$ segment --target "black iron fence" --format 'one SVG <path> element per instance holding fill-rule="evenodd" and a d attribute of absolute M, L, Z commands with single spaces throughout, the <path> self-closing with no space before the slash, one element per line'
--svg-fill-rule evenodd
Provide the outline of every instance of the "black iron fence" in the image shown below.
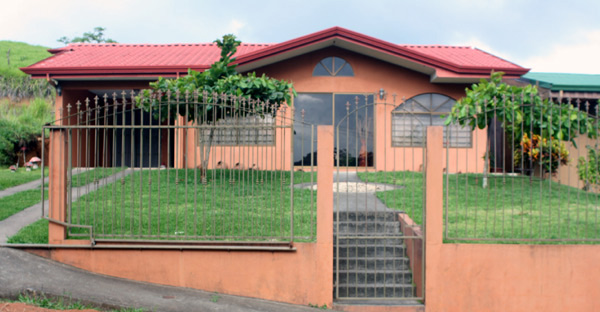
<path fill-rule="evenodd" d="M 69 238 L 91 237 L 96 240 L 239 241 L 255 241 L 263 243 L 315 239 L 316 210 L 314 190 L 295 188 L 295 184 L 317 180 L 312 171 L 293 172 L 294 124 L 291 109 L 285 104 L 275 104 L 216 94 L 155 94 L 145 98 L 132 92 L 117 95 L 88 98 L 70 105 L 59 111 L 61 118 L 43 129 L 62 132 L 67 146 L 63 151 L 52 151 L 52 156 L 66 159 L 67 168 L 60 168 L 66 175 L 67 200 L 64 207 L 50 207 L 50 209 L 65 209 Z M 311 142 L 311 136 L 303 139 Z"/>

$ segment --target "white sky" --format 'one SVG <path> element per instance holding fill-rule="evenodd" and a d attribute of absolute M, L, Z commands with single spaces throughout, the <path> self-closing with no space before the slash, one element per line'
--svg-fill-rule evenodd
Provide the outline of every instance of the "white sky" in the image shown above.
<path fill-rule="evenodd" d="M 210 42 L 226 33 L 233 33 L 244 42 L 257 43 L 277 43 L 334 26 L 339 26 L 394 43 L 403 44 L 441 44 L 474 46 L 537 72 L 562 72 L 600 74 L 600 0 L 549 0 L 543 1 L 521 0 L 360 0 L 331 1 L 323 0 L 229 0 L 214 1 L 174 0 L 51 0 L 2 0 L 0 14 L 0 40 L 14 40 L 51 47 L 61 46 L 56 40 L 62 36 L 75 37 L 98 26 L 107 28 L 104 36 L 122 43 L 175 43 Z"/>

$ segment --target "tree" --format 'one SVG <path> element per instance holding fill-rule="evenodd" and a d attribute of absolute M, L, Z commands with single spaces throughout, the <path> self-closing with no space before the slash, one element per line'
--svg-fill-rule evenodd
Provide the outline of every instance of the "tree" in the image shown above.
<path fill-rule="evenodd" d="M 576 146 L 574 139 L 579 135 L 587 133 L 591 137 L 595 137 L 597 133 L 597 124 L 585 113 L 569 104 L 563 104 L 557 105 L 548 99 L 544 99 L 539 95 L 537 87 L 530 85 L 522 86 L 510 86 L 502 81 L 503 72 L 493 72 L 489 80 L 483 79 L 477 84 L 473 84 L 470 89 L 466 89 L 466 96 L 458 100 L 446 118 L 445 125 L 456 124 L 469 127 L 473 130 L 477 128 L 483 129 L 489 126 L 494 118 L 500 122 L 504 130 L 510 134 L 513 148 L 522 154 L 525 147 L 526 134 L 537 135 L 536 139 L 542 142 L 558 141 L 557 144 L 545 144 L 553 149 L 550 153 L 554 153 L 555 146 L 559 154 L 564 155 L 564 141 L 572 142 Z M 535 165 L 535 161 L 542 162 L 539 158 L 533 156 L 536 150 L 532 149 L 530 159 Z M 548 164 L 544 169 L 551 171 L 558 164 Z M 487 144 L 485 158 L 489 161 L 489 143 Z M 485 161 L 484 174 L 487 174 L 488 161 Z M 487 184 L 487 179 L 484 175 L 484 188 Z M 560 157 L 556 161 L 561 161 Z"/>
<path fill-rule="evenodd" d="M 211 67 L 203 72 L 188 70 L 188 75 L 175 79 L 167 79 L 160 77 L 156 82 L 150 83 L 151 90 L 143 90 L 137 98 L 137 105 L 145 110 L 153 113 L 154 118 L 160 118 L 163 123 L 170 116 L 180 115 L 190 121 L 200 123 L 215 124 L 221 119 L 233 116 L 244 117 L 251 114 L 263 117 L 267 115 L 274 115 L 281 104 L 285 102 L 290 106 L 292 97 L 297 94 L 292 84 L 284 80 L 279 80 L 265 76 L 257 76 L 254 72 L 242 75 L 235 71 L 234 56 L 240 43 L 233 34 L 223 35 L 222 40 L 218 39 L 213 42 L 221 49 L 220 59 L 211 65 Z M 201 154 L 202 177 L 206 169 L 214 135 L 214 128 L 211 128 L 207 139 L 201 138 L 199 143 L 206 153 Z M 196 103 L 212 103 L 217 101 L 214 94 L 234 96 L 230 106 L 225 110 L 213 105 L 196 105 Z M 171 96 L 178 95 L 182 97 L 186 94 L 195 98 L 193 100 L 177 101 Z M 250 99 L 272 104 L 251 107 Z"/>
<path fill-rule="evenodd" d="M 108 38 L 104 38 L 104 31 L 107 29 L 103 27 L 95 27 L 92 32 L 86 32 L 80 37 L 75 37 L 72 39 L 70 39 L 65 36 L 61 37 L 57 41 L 65 44 L 66 45 L 70 43 L 116 43 L 116 41 Z"/>

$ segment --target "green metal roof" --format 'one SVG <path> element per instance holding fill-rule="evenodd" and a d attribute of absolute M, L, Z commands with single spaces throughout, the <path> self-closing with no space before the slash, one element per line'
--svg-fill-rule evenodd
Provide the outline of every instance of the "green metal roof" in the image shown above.
<path fill-rule="evenodd" d="M 600 92 L 600 75 L 586 74 L 555 73 L 542 73 L 530 72 L 522 76 L 522 78 L 528 80 L 531 84 L 535 84 L 539 82 L 539 86 L 554 91 L 569 91 L 592 92 Z"/>

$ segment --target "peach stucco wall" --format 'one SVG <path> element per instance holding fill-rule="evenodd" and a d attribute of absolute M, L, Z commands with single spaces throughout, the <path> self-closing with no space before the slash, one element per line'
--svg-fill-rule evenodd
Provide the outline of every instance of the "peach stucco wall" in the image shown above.
<path fill-rule="evenodd" d="M 378 104 L 375 116 L 374 142 L 375 156 L 375 170 L 408 170 L 415 171 L 421 169 L 423 156 L 421 149 L 392 147 L 391 138 L 391 112 L 401 101 L 423 93 L 440 93 L 455 99 L 464 96 L 465 84 L 431 84 L 429 75 L 423 74 L 340 48 L 332 47 L 299 56 L 291 60 L 287 60 L 258 69 L 256 73 L 265 73 L 270 76 L 280 79 L 285 79 L 292 82 L 297 92 L 312 93 L 373 93 L 383 88 L 387 94 L 384 100 L 376 100 L 384 104 Z M 483 157 L 487 140 L 485 130 L 478 130 L 473 136 L 472 148 L 452 149 L 449 155 L 449 172 L 483 172 Z M 328 56 L 337 56 L 346 60 L 352 67 L 354 71 L 354 77 L 316 77 L 312 75 L 314 67 L 319 61 Z M 456 162 L 455 157 L 471 160 L 467 168 L 467 162 Z M 446 163 L 446 152 L 439 154 L 442 162 Z M 393 94 L 397 95 L 394 100 Z"/>
<path fill-rule="evenodd" d="M 315 243 L 296 243 L 296 252 L 275 252 L 261 251 L 247 252 L 172 250 L 122 250 L 54 249 L 51 253 L 51 259 L 97 273 L 135 280 L 173 286 L 193 288 L 213 292 L 259 298 L 270 300 L 306 305 L 310 303 L 331 304 L 332 289 L 331 274 L 325 274 L 326 269 L 332 266 L 333 259 L 325 254 L 334 248 L 329 244 Z"/>
<path fill-rule="evenodd" d="M 427 160 L 426 221 L 426 280 L 425 301 L 426 311 L 600 311 L 600 265 L 600 248 L 596 245 L 540 245 L 482 244 L 446 244 L 442 243 L 443 227 L 443 207 L 442 198 L 437 191 L 442 187 L 442 167 L 432 154 Z M 436 128 L 428 134 L 428 149 L 432 152 L 441 151 L 441 128 Z"/>

